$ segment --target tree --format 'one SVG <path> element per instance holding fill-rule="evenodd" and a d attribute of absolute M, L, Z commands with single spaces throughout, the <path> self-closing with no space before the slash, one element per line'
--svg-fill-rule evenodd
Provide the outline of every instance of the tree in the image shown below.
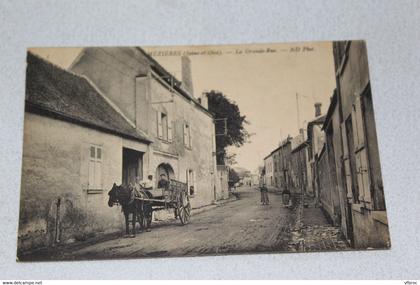
<path fill-rule="evenodd" d="M 229 171 L 229 183 L 233 185 L 232 186 L 236 183 L 239 182 L 240 178 L 236 171 L 232 168 L 230 168 Z"/>
<path fill-rule="evenodd" d="M 233 165 L 237 164 L 236 158 L 236 154 L 234 153 L 229 153 L 225 155 L 225 160 L 228 165 Z"/>
<path fill-rule="evenodd" d="M 216 151 L 217 163 L 220 165 L 225 165 L 226 158 L 229 158 L 226 149 L 229 146 L 234 146 L 239 147 L 248 141 L 250 136 L 245 127 L 245 125 L 250 123 L 246 120 L 246 116 L 241 115 L 238 105 L 225 96 L 222 92 L 211 90 L 213 91 L 207 92 L 208 102 L 208 108 L 218 122 L 222 119 L 226 118 L 226 134 L 216 136 Z M 216 123 L 216 134 L 223 134 L 225 130 L 225 124 Z"/>

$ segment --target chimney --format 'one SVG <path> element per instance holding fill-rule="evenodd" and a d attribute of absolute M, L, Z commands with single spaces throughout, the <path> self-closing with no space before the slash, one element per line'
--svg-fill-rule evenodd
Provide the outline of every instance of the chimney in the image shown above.
<path fill-rule="evenodd" d="M 321 108 L 322 104 L 319 102 L 318 102 L 314 104 L 315 108 L 315 116 L 316 118 L 320 116 L 321 116 Z"/>
<path fill-rule="evenodd" d="M 187 91 L 192 97 L 193 95 L 193 86 L 192 82 L 191 63 L 190 58 L 187 56 L 183 56 L 181 57 L 182 71 L 182 85 L 183 89 Z"/>
<path fill-rule="evenodd" d="M 207 92 L 203 92 L 200 97 L 199 100 L 200 104 L 205 108 L 208 109 L 208 101 Z"/>
<path fill-rule="evenodd" d="M 300 128 L 299 131 L 299 143 L 303 143 L 305 140 L 305 131 L 304 133 L 305 129 L 304 128 Z"/>

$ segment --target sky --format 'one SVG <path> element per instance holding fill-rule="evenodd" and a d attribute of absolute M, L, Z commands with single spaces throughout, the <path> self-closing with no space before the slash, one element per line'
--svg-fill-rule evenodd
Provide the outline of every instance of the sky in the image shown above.
<path fill-rule="evenodd" d="M 181 81 L 181 55 L 188 55 L 191 61 L 191 66 L 194 94 L 197 98 L 204 91 L 216 90 L 220 91 L 237 104 L 241 112 L 250 123 L 246 128 L 252 135 L 249 142 L 239 148 L 232 147 L 227 150 L 231 153 L 236 153 L 237 166 L 243 167 L 252 171 L 256 170 L 258 166 L 263 164 L 263 158 L 278 146 L 279 142 L 289 134 L 293 137 L 297 135 L 300 127 L 306 129 L 306 123 L 314 119 L 314 102 L 322 102 L 322 114 L 326 113 L 335 85 L 334 65 L 332 49 L 332 42 L 305 42 L 303 43 L 238 45 L 208 46 L 174 46 L 144 47 L 154 58 Z M 64 68 L 68 67 L 80 52 L 82 48 L 32 48 L 31 51 Z M 299 107 L 299 121 L 297 109 Z"/>

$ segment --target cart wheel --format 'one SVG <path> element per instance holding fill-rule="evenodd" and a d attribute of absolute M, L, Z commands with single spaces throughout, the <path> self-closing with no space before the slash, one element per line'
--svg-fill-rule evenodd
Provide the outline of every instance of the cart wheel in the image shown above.
<path fill-rule="evenodd" d="M 188 195 L 187 195 L 184 193 L 182 193 L 180 199 L 178 207 L 178 215 L 182 225 L 188 224 L 190 220 L 191 212 L 191 206 Z"/>

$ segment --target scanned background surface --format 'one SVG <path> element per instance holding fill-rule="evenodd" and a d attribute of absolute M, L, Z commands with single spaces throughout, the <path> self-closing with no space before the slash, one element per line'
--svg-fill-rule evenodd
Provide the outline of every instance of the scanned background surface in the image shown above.
<path fill-rule="evenodd" d="M 413 1 L 398 2 L 384 1 L 333 1 L 317 5 L 311 1 L 288 2 L 262 1 L 243 1 L 241 6 L 232 2 L 145 2 L 127 1 L 125 6 L 109 1 L 79 5 L 71 1 L 56 2 L 48 1 L 38 4 L 11 1 L 0 3 L 1 35 L 1 107 L 1 162 L 0 166 L 3 201 L 0 213 L 2 217 L 0 274 L 2 278 L 20 279 L 73 278 L 271 278 L 397 278 L 401 279 L 418 278 L 418 253 L 420 249 L 417 233 L 419 212 L 416 201 L 420 201 L 416 142 L 420 139 L 416 129 L 420 100 L 416 90 L 419 90 L 419 41 L 420 3 Z M 368 252 L 342 252 L 183 258 L 78 262 L 17 264 L 15 260 L 19 201 L 26 48 L 38 46 L 160 45 L 217 44 L 264 42 L 287 42 L 342 39 L 367 39 L 372 89 L 392 244 L 391 250 Z"/>

